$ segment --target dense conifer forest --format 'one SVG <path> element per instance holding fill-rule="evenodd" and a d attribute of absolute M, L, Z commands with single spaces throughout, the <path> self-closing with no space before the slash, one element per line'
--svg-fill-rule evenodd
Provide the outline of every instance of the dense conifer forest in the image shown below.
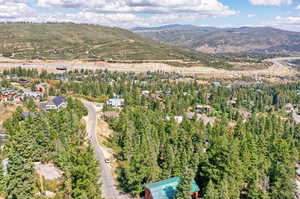
<path fill-rule="evenodd" d="M 36 107 L 31 110 L 36 114 L 31 114 L 24 116 L 22 108 L 18 108 L 11 118 L 5 122 L 4 126 L 9 137 L 1 156 L 8 158 L 7 172 L 5 175 L 2 170 L 0 180 L 0 191 L 9 199 L 28 199 L 37 198 L 39 199 L 48 198 L 41 193 L 47 188 L 56 193 L 55 198 L 59 199 L 68 198 L 79 198 L 100 199 L 101 195 L 98 182 L 99 173 L 93 152 L 86 138 L 85 128 L 80 119 L 88 113 L 80 102 L 70 98 L 67 107 L 61 111 L 41 112 Z M 59 182 L 42 181 L 35 171 L 34 166 L 37 162 L 47 163 L 48 162 L 53 162 L 64 172 L 63 177 Z"/>
<path fill-rule="evenodd" d="M 190 187 L 183 183 L 194 178 L 201 189 L 201 195 L 206 199 L 289 199 L 294 198 L 296 190 L 295 182 L 296 176 L 295 164 L 299 163 L 300 155 L 300 126 L 292 115 L 298 114 L 300 96 L 296 92 L 300 87 L 300 83 L 276 84 L 267 83 L 261 84 L 251 79 L 229 80 L 218 85 L 209 81 L 205 84 L 199 83 L 200 79 L 193 77 L 185 77 L 177 74 L 155 73 L 140 74 L 126 73 L 112 73 L 105 71 L 77 71 L 63 74 L 70 81 L 60 81 L 50 89 L 51 95 L 72 95 L 104 103 L 110 98 L 125 98 L 125 104 L 122 109 L 114 110 L 108 106 L 104 106 L 104 111 L 119 111 L 119 117 L 106 119 L 114 133 L 106 144 L 115 151 L 117 160 L 119 166 L 118 175 L 121 187 L 125 191 L 135 196 L 143 194 L 144 184 L 150 183 L 176 176 L 182 177 L 183 182 L 175 198 L 189 198 L 187 191 Z M 77 169 L 74 174 L 72 165 L 81 164 L 84 169 L 79 171 L 91 173 L 84 166 L 87 161 L 94 161 L 89 148 L 80 149 L 70 144 L 70 149 L 62 147 L 61 143 L 81 143 L 83 139 L 74 132 L 80 132 L 79 120 L 85 113 L 84 109 L 80 108 L 79 102 L 73 101 L 74 105 L 61 112 L 48 114 L 38 119 L 30 118 L 25 119 L 20 117 L 17 112 L 12 119 L 7 122 L 6 126 L 13 142 L 21 142 L 23 136 L 32 139 L 24 139 L 26 143 L 30 142 L 18 156 L 22 157 L 15 160 L 24 162 L 13 162 L 17 153 L 19 145 L 8 145 L 9 156 L 15 166 L 26 165 L 22 170 L 32 168 L 31 161 L 53 158 L 66 171 L 70 177 L 66 187 L 72 185 L 71 192 L 63 192 L 75 198 L 81 198 L 76 194 L 85 194 L 95 199 L 95 176 L 90 176 L 90 180 L 85 187 L 76 188 L 79 183 L 71 176 L 79 174 Z M 43 72 L 39 75 L 33 71 L 16 70 L 4 73 L 20 73 L 24 76 L 36 76 L 42 81 L 49 81 L 55 79 L 56 75 Z M 89 155 L 75 157 L 82 159 L 71 163 L 67 161 L 74 147 L 77 153 L 85 153 Z M 13 180 L 6 183 L 8 194 L 20 193 L 13 187 Z M 27 186 L 27 194 L 33 190 L 33 186 Z M 22 171 L 23 179 L 30 173 Z M 10 172 L 7 178 L 16 174 Z M 182 116 L 182 121 L 177 120 Z M 42 126 L 43 131 L 38 130 Z"/>

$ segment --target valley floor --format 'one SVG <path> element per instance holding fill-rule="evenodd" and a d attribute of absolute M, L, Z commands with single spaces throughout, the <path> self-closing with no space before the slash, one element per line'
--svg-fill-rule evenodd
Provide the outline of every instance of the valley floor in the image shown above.
<path fill-rule="evenodd" d="M 174 72 L 184 74 L 190 74 L 205 75 L 205 77 L 224 78 L 238 78 L 242 76 L 268 75 L 281 76 L 295 75 L 295 70 L 288 66 L 282 63 L 285 61 L 296 59 L 300 59 L 299 57 L 289 57 L 285 58 L 278 58 L 267 60 L 273 62 L 273 66 L 266 69 L 259 69 L 237 70 L 233 71 L 208 67 L 197 66 L 195 67 L 177 67 L 166 64 L 160 63 L 149 63 L 131 64 L 117 63 L 95 62 L 86 62 L 77 60 L 71 61 L 28 61 L 4 59 L 0 59 L 0 71 L 6 69 L 18 67 L 29 68 L 35 68 L 39 70 L 47 70 L 48 72 L 61 73 L 61 71 L 57 71 L 56 68 L 64 66 L 69 70 L 82 69 L 86 69 L 95 70 L 99 69 L 103 70 L 123 72 L 135 72 L 139 73 L 151 71 L 157 71 Z"/>

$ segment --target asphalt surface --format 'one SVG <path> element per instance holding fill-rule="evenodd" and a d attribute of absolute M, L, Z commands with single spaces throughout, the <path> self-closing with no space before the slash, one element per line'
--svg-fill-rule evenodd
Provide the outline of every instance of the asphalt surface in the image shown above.
<path fill-rule="evenodd" d="M 101 172 L 100 182 L 102 183 L 101 187 L 102 193 L 102 197 L 106 199 L 129 199 L 129 197 L 125 194 L 117 190 L 116 182 L 114 178 L 113 177 L 111 169 L 107 163 L 105 163 L 105 159 L 103 151 L 102 151 L 97 138 L 96 133 L 96 126 L 97 122 L 96 115 L 96 111 L 95 107 L 93 103 L 84 101 L 85 102 L 83 102 L 88 111 L 87 132 L 88 130 L 89 137 L 97 159 L 99 161 L 99 165 Z"/>

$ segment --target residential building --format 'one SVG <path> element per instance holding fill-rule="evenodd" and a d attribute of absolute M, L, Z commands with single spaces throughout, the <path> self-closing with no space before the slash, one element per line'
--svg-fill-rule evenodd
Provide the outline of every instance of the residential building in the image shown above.
<path fill-rule="evenodd" d="M 180 124 L 183 122 L 183 116 L 175 116 L 174 118 L 177 123 Z"/>
<path fill-rule="evenodd" d="M 13 89 L 8 88 L 6 89 L 0 90 L 0 95 L 6 95 L 15 93 L 15 90 Z"/>
<path fill-rule="evenodd" d="M 24 91 L 24 97 L 33 98 L 39 98 L 43 96 L 43 93 L 39 92 L 26 91 L 25 93 Z"/>
<path fill-rule="evenodd" d="M 150 91 L 148 90 L 143 90 L 142 93 L 144 95 L 149 95 L 150 93 Z"/>
<path fill-rule="evenodd" d="M 18 75 L 16 74 L 10 74 L 12 75 L 7 75 L 6 78 L 8 80 L 14 80 L 18 78 Z"/>
<path fill-rule="evenodd" d="M 210 113 L 214 110 L 213 109 L 210 105 L 197 105 L 195 108 L 195 112 L 204 114 L 205 112 L 205 114 Z"/>
<path fill-rule="evenodd" d="M 37 85 L 36 86 L 36 91 L 40 92 L 44 94 L 48 94 L 48 84 L 46 83 L 41 83 Z"/>
<path fill-rule="evenodd" d="M 24 79 L 25 78 L 21 78 L 17 80 L 19 81 L 18 82 L 22 84 L 26 84 L 30 83 L 30 80 Z"/>
<path fill-rule="evenodd" d="M 32 117 L 37 115 L 37 113 L 35 112 L 23 112 L 21 113 L 23 117 L 27 117 L 32 116 Z"/>
<path fill-rule="evenodd" d="M 120 98 L 111 98 L 113 99 L 109 99 L 107 102 L 107 105 L 112 106 L 114 108 L 119 108 L 124 106 L 124 104 L 125 100 Z"/>
<path fill-rule="evenodd" d="M 95 106 L 96 112 L 99 112 L 103 110 L 104 106 L 104 104 L 102 103 L 95 103 Z"/>
<path fill-rule="evenodd" d="M 62 108 L 67 105 L 67 99 L 61 96 L 54 96 L 56 97 L 51 97 L 51 101 L 50 99 L 49 101 L 45 103 L 41 103 L 40 108 L 46 111 L 51 110 L 58 110 Z"/>
<path fill-rule="evenodd" d="M 177 186 L 178 186 L 181 180 L 179 177 L 173 177 L 175 178 L 171 178 L 161 181 L 151 184 L 149 184 L 145 185 L 145 199 L 173 199 L 176 193 Z M 191 183 L 191 198 L 195 199 L 199 198 L 200 190 L 198 186 L 194 180 Z"/>
<path fill-rule="evenodd" d="M 212 85 L 215 87 L 220 87 L 221 85 L 221 83 L 219 82 L 212 82 Z"/>

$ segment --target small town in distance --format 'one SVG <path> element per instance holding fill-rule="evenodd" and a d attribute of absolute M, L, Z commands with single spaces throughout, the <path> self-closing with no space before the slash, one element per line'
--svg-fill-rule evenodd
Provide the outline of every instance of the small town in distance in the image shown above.
<path fill-rule="evenodd" d="M 96 1 L 36 0 L 0 0 L 0 199 L 300 199 L 300 31 L 300 0 L 192 0 L 162 1 L 144 0 L 100 0 Z"/>

